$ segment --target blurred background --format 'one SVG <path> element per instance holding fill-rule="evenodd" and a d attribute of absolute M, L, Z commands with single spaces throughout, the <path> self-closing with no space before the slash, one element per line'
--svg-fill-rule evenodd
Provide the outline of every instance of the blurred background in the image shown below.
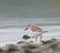
<path fill-rule="evenodd" d="M 0 0 L 0 43 L 2 46 L 2 43 L 13 42 L 18 41 L 18 38 L 20 40 L 19 34 L 20 36 L 22 34 L 22 30 L 24 30 L 24 29 L 27 25 L 27 24 L 31 23 L 42 27 L 48 30 L 49 31 L 47 35 L 46 33 L 47 37 L 47 38 L 53 36 L 53 37 L 57 37 L 60 38 L 60 0 Z M 48 35 L 49 33 L 49 37 Z M 12 35 L 12 39 L 11 37 Z"/>
<path fill-rule="evenodd" d="M 58 25 L 60 21 L 60 0 L 0 0 L 0 25 L 2 28 L 3 26 L 10 26 L 11 27 L 11 26 L 19 26 L 19 27 L 22 26 L 22 23 L 24 25 L 25 24 L 25 25 L 32 22 L 31 21 L 35 21 L 36 22 L 36 21 L 41 21 L 42 20 L 42 21 L 46 21 L 49 22 L 49 21 L 53 21 L 56 22 L 56 23 L 54 23 L 55 24 L 57 23 Z M 49 23 L 50 24 L 51 22 Z M 56 21 L 58 21 L 56 22 Z M 33 22 L 32 23 L 33 23 Z M 41 22 L 40 22 L 41 23 Z M 45 23 L 45 22 L 44 22 Z M 53 23 L 53 22 L 52 22 Z M 58 22 L 58 23 L 57 22 Z"/>

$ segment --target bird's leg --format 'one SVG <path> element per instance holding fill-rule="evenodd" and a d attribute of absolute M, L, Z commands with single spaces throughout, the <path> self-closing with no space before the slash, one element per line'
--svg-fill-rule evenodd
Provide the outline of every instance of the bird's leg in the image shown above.
<path fill-rule="evenodd" d="M 37 35 L 35 40 L 36 42 L 37 40 Z"/>
<path fill-rule="evenodd" d="M 40 34 L 41 38 L 40 36 L 40 41 L 41 43 L 42 36 Z"/>

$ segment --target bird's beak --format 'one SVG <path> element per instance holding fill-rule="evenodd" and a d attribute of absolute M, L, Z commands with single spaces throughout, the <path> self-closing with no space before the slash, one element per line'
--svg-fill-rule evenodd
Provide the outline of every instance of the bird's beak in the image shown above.
<path fill-rule="evenodd" d="M 27 30 L 29 28 L 27 27 L 24 29 Z"/>

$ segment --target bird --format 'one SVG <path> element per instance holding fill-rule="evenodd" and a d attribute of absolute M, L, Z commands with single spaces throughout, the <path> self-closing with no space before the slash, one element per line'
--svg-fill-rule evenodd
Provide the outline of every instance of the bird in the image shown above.
<path fill-rule="evenodd" d="M 42 40 L 42 34 L 49 31 L 45 30 L 44 30 L 41 28 L 32 24 L 28 24 L 26 28 L 23 30 L 27 31 L 25 30 L 30 29 L 31 31 L 35 36 L 35 41 L 37 41 L 37 37 L 41 36 L 40 37 L 40 43 Z"/>

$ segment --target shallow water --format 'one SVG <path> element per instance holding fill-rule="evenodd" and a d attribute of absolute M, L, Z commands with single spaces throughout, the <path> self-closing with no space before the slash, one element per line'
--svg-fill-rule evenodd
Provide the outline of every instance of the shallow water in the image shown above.
<path fill-rule="evenodd" d="M 29 23 L 34 24 L 37 26 L 38 26 L 48 31 L 47 33 L 42 34 L 43 38 L 41 39 L 45 40 L 53 38 L 60 39 L 60 5 L 59 0 L 0 0 L 0 47 L 2 47 L 6 45 L 6 44 L 10 44 L 11 43 L 15 44 L 19 41 L 23 40 L 22 37 L 24 34 L 29 34 L 27 35 L 32 36 L 32 34 L 29 30 L 25 31 L 24 30 Z M 28 41 L 33 40 L 33 41 L 36 39 L 31 39 L 33 38 L 29 39 Z M 57 50 L 53 52 L 53 53 L 57 52 L 56 53 L 60 52 Z M 38 40 L 39 42 L 39 37 Z M 59 48 L 60 50 L 60 47 Z"/>
<path fill-rule="evenodd" d="M 23 18 L 25 19 L 21 18 L 17 18 L 19 19 L 13 18 L 15 19 L 7 20 L 8 21 L 4 20 L 6 21 L 1 21 L 2 25 L 0 25 L 0 45 L 3 46 L 6 44 L 13 43 L 15 43 L 21 40 L 23 40 L 22 37 L 24 34 L 32 35 L 30 31 L 29 33 L 29 30 L 25 31 L 24 30 L 28 24 L 29 23 L 35 24 L 36 25 L 48 31 L 47 33 L 43 34 L 43 40 L 52 39 L 50 38 L 55 38 L 60 39 L 60 26 L 59 21 L 60 23 L 60 18 Z M 33 40 L 34 42 L 34 39 L 30 39 Z"/>

